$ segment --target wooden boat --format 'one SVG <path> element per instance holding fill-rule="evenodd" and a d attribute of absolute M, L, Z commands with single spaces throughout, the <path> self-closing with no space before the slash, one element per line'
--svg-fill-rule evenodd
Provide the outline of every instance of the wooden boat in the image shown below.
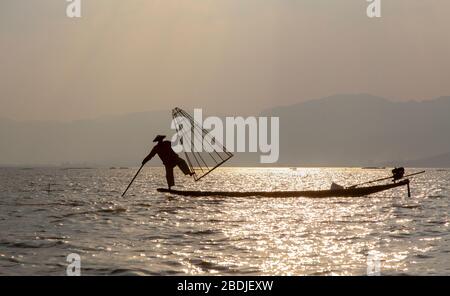
<path fill-rule="evenodd" d="M 339 197 L 356 197 L 365 196 L 376 193 L 403 186 L 407 186 L 409 192 L 409 179 L 406 179 L 399 182 L 395 183 L 381 185 L 340 189 L 336 190 L 301 191 L 272 191 L 250 192 L 242 191 L 244 192 L 220 191 L 193 191 L 171 190 L 164 188 L 158 188 L 157 191 L 160 192 L 184 196 L 199 197 L 203 196 L 226 197 L 267 197 L 278 198 L 301 197 L 316 198 Z"/>

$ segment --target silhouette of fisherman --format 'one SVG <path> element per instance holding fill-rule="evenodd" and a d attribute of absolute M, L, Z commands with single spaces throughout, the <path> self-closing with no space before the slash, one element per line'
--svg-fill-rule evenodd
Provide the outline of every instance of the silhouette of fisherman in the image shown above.
<path fill-rule="evenodd" d="M 170 141 L 163 141 L 166 136 L 162 135 L 157 135 L 153 141 L 157 143 L 153 148 L 147 157 L 141 162 L 143 166 L 157 154 L 160 158 L 165 166 L 166 174 L 166 178 L 169 189 L 175 185 L 173 171 L 175 166 L 178 166 L 182 172 L 186 175 L 192 176 L 194 173 L 190 169 L 185 161 L 177 155 L 177 153 L 172 149 Z"/>

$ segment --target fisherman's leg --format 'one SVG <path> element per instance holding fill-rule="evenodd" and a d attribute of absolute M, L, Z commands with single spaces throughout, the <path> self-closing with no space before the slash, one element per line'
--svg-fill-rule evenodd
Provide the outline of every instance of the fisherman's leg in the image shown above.
<path fill-rule="evenodd" d="M 177 162 L 177 165 L 180 169 L 185 175 L 193 175 L 193 174 L 187 164 L 185 160 L 181 158 L 179 158 Z"/>
<path fill-rule="evenodd" d="M 172 166 L 167 166 L 165 167 L 166 171 L 166 178 L 169 189 L 173 186 L 175 185 L 174 178 L 173 169 L 175 168 Z"/>

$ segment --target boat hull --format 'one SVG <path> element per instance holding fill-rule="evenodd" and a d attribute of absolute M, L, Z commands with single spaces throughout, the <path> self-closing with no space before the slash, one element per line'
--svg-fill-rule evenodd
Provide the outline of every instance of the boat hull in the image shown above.
<path fill-rule="evenodd" d="M 254 192 L 246 191 L 242 192 L 222 191 L 193 191 L 171 190 L 164 188 L 158 188 L 157 191 L 160 192 L 184 196 L 199 197 L 204 196 L 227 197 L 265 197 L 278 198 L 301 197 L 317 198 L 340 197 L 361 197 L 395 188 L 409 185 L 409 180 L 404 180 L 396 183 L 366 187 L 354 188 L 349 188 L 334 190 L 303 191 L 264 191 Z"/>

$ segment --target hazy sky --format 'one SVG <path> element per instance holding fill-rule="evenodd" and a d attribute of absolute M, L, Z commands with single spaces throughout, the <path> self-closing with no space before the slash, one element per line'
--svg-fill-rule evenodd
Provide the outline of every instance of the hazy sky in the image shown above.
<path fill-rule="evenodd" d="M 450 0 L 382 0 L 382 19 L 368 19 L 365 11 L 368 4 L 365 0 L 93 0 L 83 0 L 83 19 L 68 19 L 65 14 L 66 0 L 0 0 L 0 116 L 15 119 L 58 119 L 62 120 L 97 117 L 103 115 L 149 110 L 169 109 L 175 106 L 189 108 L 198 106 L 213 111 L 220 110 L 234 114 L 321 97 L 337 93 L 369 93 L 398 100 L 413 99 L 420 100 L 450 94 L 450 17 Z"/>

